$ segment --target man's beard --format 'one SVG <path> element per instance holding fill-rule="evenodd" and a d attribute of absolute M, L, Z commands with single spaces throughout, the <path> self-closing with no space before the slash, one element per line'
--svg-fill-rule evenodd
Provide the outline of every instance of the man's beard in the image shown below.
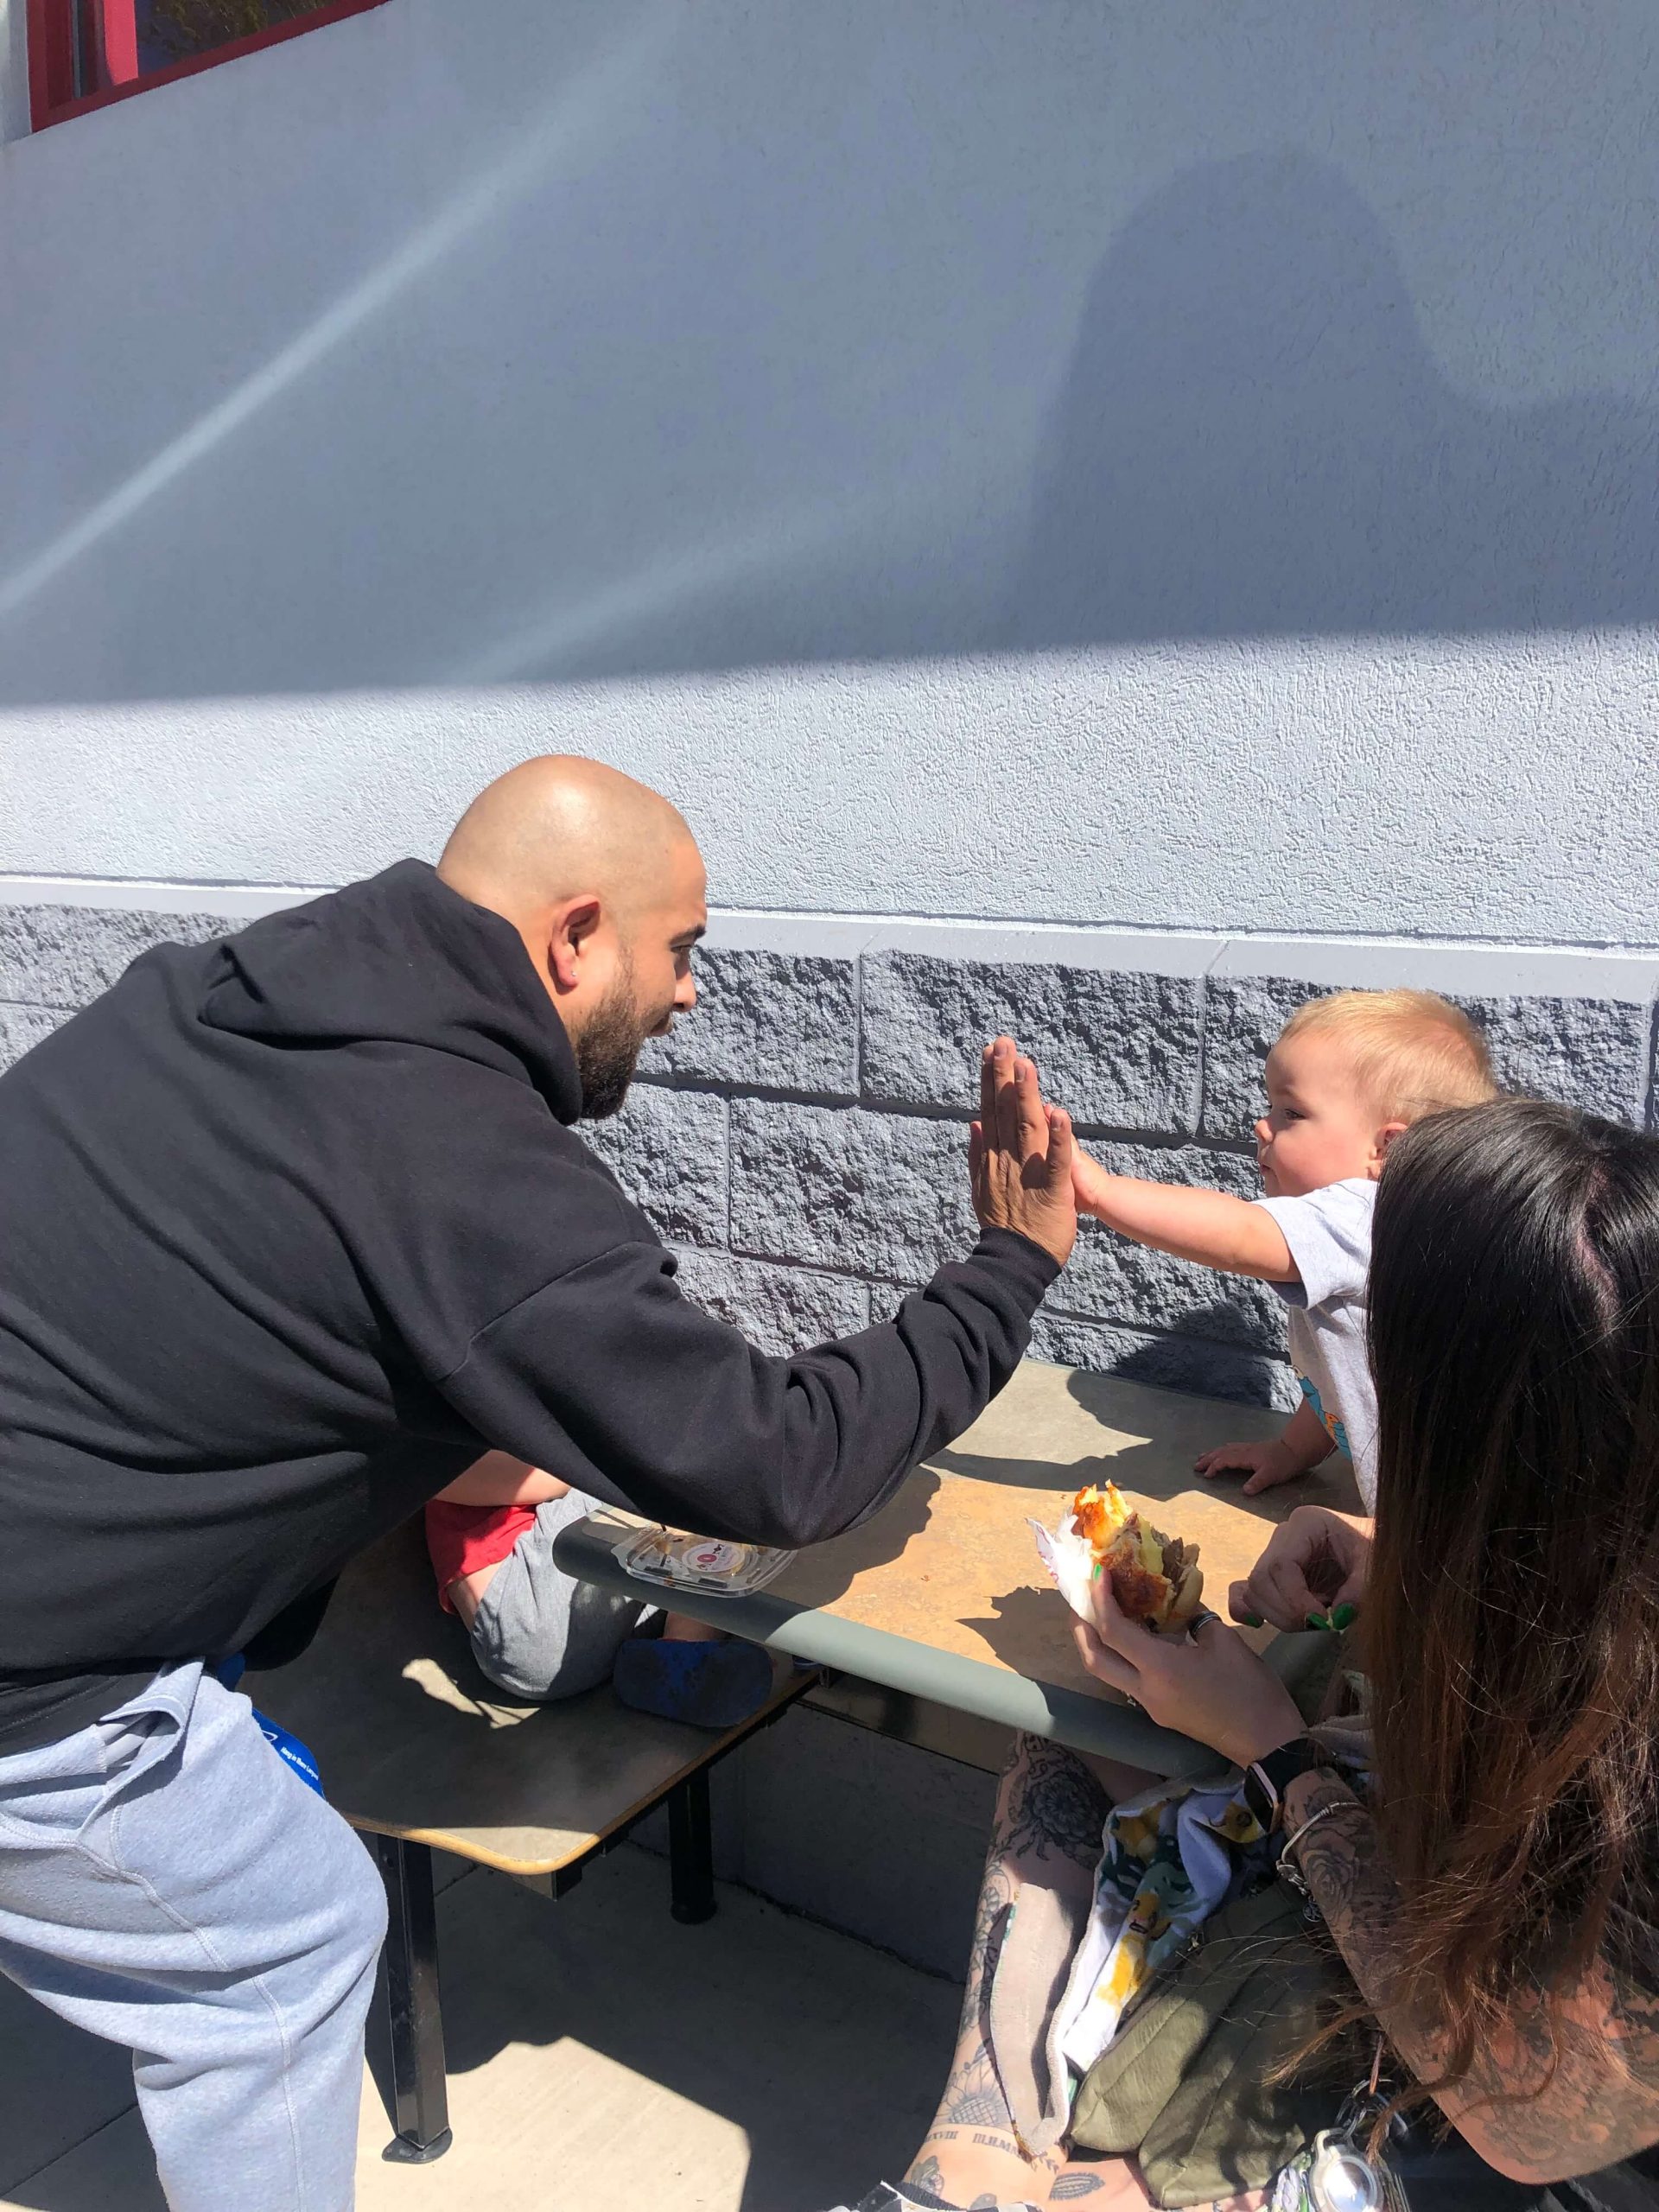
<path fill-rule="evenodd" d="M 654 1026 L 643 1027 L 635 996 L 635 974 L 631 958 L 624 952 L 614 982 L 572 1044 L 582 1090 L 582 1119 L 594 1120 L 613 1116 L 625 1103 L 644 1042 Z"/>

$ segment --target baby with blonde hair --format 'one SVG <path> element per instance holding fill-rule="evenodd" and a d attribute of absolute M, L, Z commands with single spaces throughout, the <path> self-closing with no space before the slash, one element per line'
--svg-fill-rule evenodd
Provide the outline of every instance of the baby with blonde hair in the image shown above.
<path fill-rule="evenodd" d="M 1202 1455 L 1196 1465 L 1204 1476 L 1243 1471 L 1247 1495 L 1299 1478 L 1338 1447 L 1350 1455 L 1368 1513 L 1375 1505 L 1376 1411 L 1365 1344 L 1365 1298 L 1375 1191 L 1393 1140 L 1413 1123 L 1440 1111 L 1486 1103 L 1497 1092 L 1481 1034 L 1460 1010 L 1433 993 L 1398 989 L 1341 992 L 1306 1003 L 1287 1022 L 1266 1061 L 1268 1112 L 1254 1126 L 1264 1196 L 1249 1201 L 1218 1192 L 1114 1175 L 1079 1148 L 1073 1170 L 1078 1210 L 1135 1241 L 1224 1271 L 1270 1282 L 1289 1306 L 1289 1346 L 1303 1401 L 1280 1436 L 1268 1442 L 1225 1444 Z"/>

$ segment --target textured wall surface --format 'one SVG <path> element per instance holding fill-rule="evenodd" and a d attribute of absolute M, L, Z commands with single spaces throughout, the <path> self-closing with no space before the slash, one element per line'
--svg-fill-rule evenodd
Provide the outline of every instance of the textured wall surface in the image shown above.
<path fill-rule="evenodd" d="M 685 1289 L 772 1350 L 786 1351 L 866 1326 L 973 1242 L 964 1146 L 983 1039 L 1000 1025 L 1014 1030 L 1097 1154 L 1117 1171 L 1254 1194 L 1250 1135 L 1267 1049 L 1288 1012 L 1320 989 L 1406 982 L 1444 991 L 1482 1021 L 1504 1084 L 1650 1124 L 1659 959 L 1165 939 L 1159 964 L 1130 966 L 1160 941 L 1096 933 L 777 925 L 769 947 L 759 922 L 718 918 L 698 961 L 700 1005 L 668 1040 L 649 1045 L 624 1112 L 584 1131 L 680 1253 Z M 1065 1363 L 1254 1402 L 1294 1403 L 1278 1302 L 1270 1292 L 1136 1247 L 1090 1223 L 1037 1320 L 1034 1350 Z M 0 903 L 0 1057 L 13 1058 L 102 989 L 147 943 L 211 936 L 235 924 L 219 914 Z"/>
<path fill-rule="evenodd" d="M 1659 785 L 1651 772 L 1659 601 L 1658 13 L 1649 0 L 1458 0 L 1458 5 L 1332 8 L 1327 0 L 823 0 L 791 9 L 753 0 L 404 0 L 1 149 L 0 871 L 324 885 L 435 844 L 473 788 L 513 758 L 555 745 L 594 752 L 669 788 L 703 834 L 723 906 L 1104 925 L 1650 945 Z M 8 129 L 16 122 L 16 52 L 0 44 Z"/>
<path fill-rule="evenodd" d="M 1659 702 L 1659 633 L 1644 627 L 1588 636 L 1538 632 L 1484 639 L 1255 640 L 1077 648 L 1076 652 L 849 666 L 806 665 L 583 684 L 0 709 L 0 874 L 328 886 L 411 854 L 432 859 L 473 792 L 517 760 L 551 749 L 608 760 L 671 794 L 693 824 L 709 862 L 711 898 L 726 907 L 1192 930 L 1520 940 L 1557 945 L 1654 945 L 1659 784 L 1651 769 Z"/>

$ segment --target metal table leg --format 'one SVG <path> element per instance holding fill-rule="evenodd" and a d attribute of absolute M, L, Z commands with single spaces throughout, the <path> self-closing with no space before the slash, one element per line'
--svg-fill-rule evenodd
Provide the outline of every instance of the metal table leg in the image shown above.
<path fill-rule="evenodd" d="M 427 2163 L 442 2155 L 453 2139 L 448 2122 L 446 2072 L 439 1990 L 431 1848 L 394 1837 L 376 1836 L 377 1856 L 388 1893 L 390 1913 L 385 1953 L 397 2133 L 383 2157 L 395 2162 Z"/>
<path fill-rule="evenodd" d="M 667 1798 L 670 1838 L 671 1916 L 677 1922 L 694 1924 L 708 1920 L 715 1913 L 709 1784 L 707 1768 L 699 1768 L 675 1787 Z"/>

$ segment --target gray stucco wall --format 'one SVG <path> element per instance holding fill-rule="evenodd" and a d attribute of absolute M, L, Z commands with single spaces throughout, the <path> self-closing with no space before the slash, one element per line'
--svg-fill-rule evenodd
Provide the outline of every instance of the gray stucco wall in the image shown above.
<path fill-rule="evenodd" d="M 999 1026 L 1015 1033 L 1091 1147 L 1120 1170 L 1252 1193 L 1250 1135 L 1266 1050 L 1291 1008 L 1321 989 L 1405 982 L 1445 991 L 1482 1021 L 1505 1084 L 1651 1126 L 1659 958 L 1034 932 L 717 918 L 699 963 L 701 1003 L 667 1040 L 650 1046 L 623 1114 L 584 1131 L 679 1252 L 686 1291 L 778 1351 L 861 1328 L 973 1241 L 963 1154 L 982 1041 Z M 1268 1292 L 1141 1249 L 1085 1223 L 1075 1257 L 1038 1317 L 1033 1350 L 1064 1363 L 1254 1402 L 1294 1404 L 1278 1304 Z M 0 903 L 0 1058 L 13 1058 L 101 989 L 149 943 L 212 936 L 236 925 L 224 915 Z"/>
<path fill-rule="evenodd" d="M 474 789 L 517 757 L 556 747 L 594 753 L 668 790 L 702 835 L 724 906 L 1140 926 L 1651 945 L 1659 559 L 1658 12 L 1649 0 L 1479 0 L 1333 8 L 1329 0 L 394 0 L 344 22 L 0 148 L 0 871 L 324 885 L 436 845 Z"/>

